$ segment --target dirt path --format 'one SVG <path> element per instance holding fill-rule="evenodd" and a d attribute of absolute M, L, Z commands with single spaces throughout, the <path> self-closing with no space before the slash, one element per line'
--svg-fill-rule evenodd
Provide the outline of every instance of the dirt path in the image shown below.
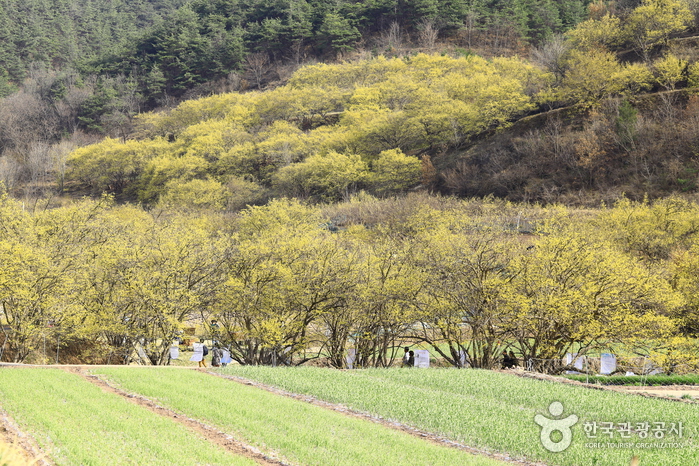
<path fill-rule="evenodd" d="M 187 417 L 167 408 L 160 406 L 148 398 L 126 392 L 110 384 L 105 380 L 96 375 L 88 374 L 86 370 L 76 367 L 65 368 L 65 370 L 79 375 L 88 381 L 98 386 L 106 392 L 118 395 L 132 403 L 139 405 L 161 416 L 169 418 L 195 432 L 211 442 L 237 455 L 250 458 L 263 465 L 288 466 L 282 461 L 265 454 L 256 448 L 241 442 L 237 440 L 230 435 L 195 419 Z"/>
<path fill-rule="evenodd" d="M 447 438 L 397 422 L 389 420 L 337 404 L 327 402 L 308 395 L 300 395 L 252 380 L 236 376 L 225 375 L 211 371 L 201 370 L 211 375 L 265 390 L 274 394 L 291 398 L 353 417 L 371 421 L 392 429 L 401 431 L 439 445 L 460 449 L 476 455 L 484 456 L 511 464 L 523 466 L 545 466 L 544 463 L 526 461 L 503 454 L 474 448 L 455 442 Z"/>
<path fill-rule="evenodd" d="M 586 383 L 561 377 L 519 370 L 503 370 L 498 372 L 500 372 L 525 378 L 530 378 L 583 387 L 596 390 L 603 390 L 612 391 L 651 398 L 658 398 L 670 401 L 694 404 L 699 404 L 699 386 L 679 386 L 675 385 L 667 386 L 650 386 L 606 385 Z M 685 394 L 689 395 L 693 398 L 680 398 Z"/>
<path fill-rule="evenodd" d="M 54 464 L 41 449 L 32 437 L 23 432 L 15 422 L 4 410 L 0 410 L 0 442 L 8 446 L 11 450 L 9 453 L 10 456 L 29 465 L 33 465 L 50 466 Z"/>
<path fill-rule="evenodd" d="M 675 385 L 671 386 L 618 386 L 619 391 L 623 391 L 634 394 L 641 395 L 660 397 L 674 401 L 692 402 L 696 403 L 699 402 L 699 386 L 690 386 Z M 684 396 L 686 398 L 680 398 Z"/>

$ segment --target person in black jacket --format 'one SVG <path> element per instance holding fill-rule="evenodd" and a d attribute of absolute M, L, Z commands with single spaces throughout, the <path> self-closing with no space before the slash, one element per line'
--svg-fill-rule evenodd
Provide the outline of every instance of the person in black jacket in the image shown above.
<path fill-rule="evenodd" d="M 208 348 L 204 343 L 202 339 L 201 342 L 203 346 L 203 355 L 202 359 L 198 362 L 199 367 L 207 367 L 205 359 L 209 352 Z"/>
<path fill-rule="evenodd" d="M 404 347 L 404 354 L 402 360 L 402 367 L 409 367 L 408 363 L 409 359 L 409 351 L 410 351 L 409 347 Z"/>
<path fill-rule="evenodd" d="M 505 351 L 503 351 L 502 358 L 502 369 L 507 369 L 512 367 L 512 361 L 510 355 Z"/>

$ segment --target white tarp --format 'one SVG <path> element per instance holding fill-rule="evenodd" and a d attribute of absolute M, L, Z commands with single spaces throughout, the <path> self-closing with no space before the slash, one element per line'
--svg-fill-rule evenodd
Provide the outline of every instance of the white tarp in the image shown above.
<path fill-rule="evenodd" d="M 172 346 L 170 349 L 170 359 L 174 360 L 179 358 L 179 347 L 177 346 Z"/>
<path fill-rule="evenodd" d="M 600 374 L 604 375 L 608 375 L 613 373 L 617 368 L 617 361 L 615 355 L 608 353 L 602 353 L 600 361 Z"/>
<path fill-rule="evenodd" d="M 414 366 L 421 368 L 429 368 L 430 361 L 429 356 L 429 350 L 415 350 L 415 359 Z"/>
<path fill-rule="evenodd" d="M 459 360 L 462 368 L 468 367 L 470 366 L 470 362 L 468 354 L 464 351 L 463 350 L 459 350 Z"/>
<path fill-rule="evenodd" d="M 583 370 L 584 360 L 584 356 L 577 357 L 578 353 L 567 353 L 565 356 L 565 365 L 573 365 L 573 367 L 579 370 Z"/>
<path fill-rule="evenodd" d="M 223 364 L 228 364 L 232 362 L 230 351 L 226 349 L 222 349 L 222 353 L 221 362 Z"/>
<path fill-rule="evenodd" d="M 193 346 L 193 351 L 194 351 L 192 356 L 189 361 L 193 361 L 198 362 L 203 360 L 203 349 L 204 345 L 201 343 L 194 343 Z"/>
<path fill-rule="evenodd" d="M 354 363 L 356 359 L 356 349 L 354 348 L 349 348 L 347 351 L 346 362 L 348 370 L 349 369 L 353 369 Z"/>

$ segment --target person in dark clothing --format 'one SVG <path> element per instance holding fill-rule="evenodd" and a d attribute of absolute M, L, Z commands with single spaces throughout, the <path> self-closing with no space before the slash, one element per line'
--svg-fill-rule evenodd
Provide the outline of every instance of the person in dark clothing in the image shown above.
<path fill-rule="evenodd" d="M 404 347 L 404 353 L 402 361 L 402 367 L 408 367 L 409 353 L 409 347 Z"/>
<path fill-rule="evenodd" d="M 512 362 L 510 357 L 506 351 L 503 351 L 502 358 L 502 368 L 505 369 L 512 367 Z"/>
<path fill-rule="evenodd" d="M 205 358 L 208 354 L 209 351 L 207 346 L 204 344 L 203 340 L 200 340 L 202 345 L 203 353 L 202 359 L 198 362 L 199 367 L 207 367 Z"/>
<path fill-rule="evenodd" d="M 518 367 L 519 365 L 519 361 L 518 359 L 514 354 L 512 350 L 510 350 L 509 355 L 510 363 L 510 367 L 513 368 Z"/>
<path fill-rule="evenodd" d="M 223 351 L 221 349 L 217 344 L 212 350 L 212 356 L 211 365 L 214 367 L 220 367 L 221 365 L 221 360 L 223 355 Z"/>
<path fill-rule="evenodd" d="M 408 354 L 408 367 L 414 367 L 415 359 L 414 351 L 412 350 L 410 350 Z"/>

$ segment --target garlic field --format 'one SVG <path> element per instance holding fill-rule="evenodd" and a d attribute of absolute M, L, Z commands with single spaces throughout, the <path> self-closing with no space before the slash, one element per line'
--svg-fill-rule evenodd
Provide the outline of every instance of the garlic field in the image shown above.
<path fill-rule="evenodd" d="M 678 465 L 699 464 L 698 438 L 699 410 L 694 403 L 657 399 L 524 378 L 492 371 L 444 369 L 374 369 L 346 371 L 308 367 L 283 368 L 232 366 L 204 371 L 167 367 L 96 367 L 65 370 L 57 368 L 0 368 L 0 404 L 4 421 L 10 420 L 53 464 L 128 465 L 263 464 L 318 465 L 479 465 L 528 464 L 565 465 L 624 465 L 637 455 L 641 465 Z"/>
<path fill-rule="evenodd" d="M 224 372 L 274 385 L 294 393 L 306 394 L 443 435 L 460 443 L 484 449 L 503 452 L 552 465 L 628 465 L 632 456 L 639 456 L 642 465 L 684 465 L 699 464 L 699 406 L 693 403 L 645 398 L 640 396 L 523 378 L 512 375 L 483 370 L 434 369 L 424 370 L 405 369 L 397 370 L 373 369 L 350 371 L 332 371 L 309 367 L 284 368 L 248 367 L 229 367 Z M 572 442 L 563 452 L 547 451 L 541 440 L 542 428 L 534 421 L 537 415 L 555 418 L 548 410 L 553 402 L 562 403 L 564 410 L 560 417 L 577 416 L 577 421 L 572 428 Z"/>

